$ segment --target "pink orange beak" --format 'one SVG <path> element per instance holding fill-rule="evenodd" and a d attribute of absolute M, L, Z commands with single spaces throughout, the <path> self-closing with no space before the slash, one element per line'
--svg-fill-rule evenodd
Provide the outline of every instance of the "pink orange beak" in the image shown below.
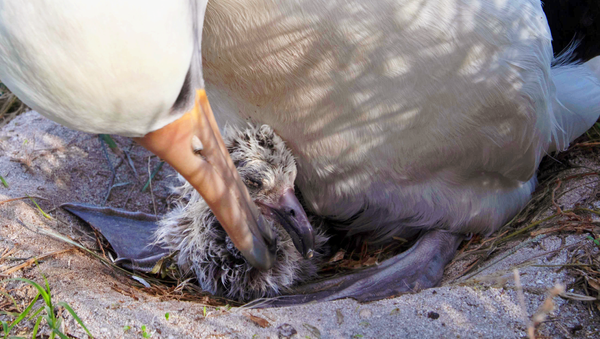
<path fill-rule="evenodd" d="M 253 266 L 262 269 L 269 269 L 275 261 L 276 240 L 270 229 L 252 201 L 245 186 L 242 182 L 225 146 L 212 112 L 204 89 L 197 91 L 195 108 L 176 121 L 139 139 L 139 143 L 171 165 L 178 172 L 197 190 L 207 203 L 238 249 Z"/>

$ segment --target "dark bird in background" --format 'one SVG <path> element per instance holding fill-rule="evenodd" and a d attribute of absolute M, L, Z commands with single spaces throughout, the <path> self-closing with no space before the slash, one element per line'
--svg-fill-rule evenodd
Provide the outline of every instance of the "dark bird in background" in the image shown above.
<path fill-rule="evenodd" d="M 587 61 L 600 54 L 600 1 L 594 0 L 543 0 L 543 9 L 546 15 L 552 35 L 552 47 L 556 56 L 575 42 L 576 46 L 572 54 L 572 59 L 575 60 Z"/>

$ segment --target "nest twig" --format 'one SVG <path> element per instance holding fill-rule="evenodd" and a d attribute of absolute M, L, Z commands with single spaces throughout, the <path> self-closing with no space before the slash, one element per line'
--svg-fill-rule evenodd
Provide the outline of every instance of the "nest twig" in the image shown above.
<path fill-rule="evenodd" d="M 24 104 L 12 93 L 8 89 L 4 84 L 0 83 L 0 127 L 5 125 L 18 115 L 28 110 L 28 107 Z"/>

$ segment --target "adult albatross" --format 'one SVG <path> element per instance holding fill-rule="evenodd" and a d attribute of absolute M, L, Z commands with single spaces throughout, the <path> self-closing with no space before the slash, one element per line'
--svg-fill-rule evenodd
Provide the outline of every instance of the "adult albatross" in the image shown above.
<path fill-rule="evenodd" d="M 69 0 L 57 2 L 42 0 L 22 2 L 0 0 L 0 80 L 30 107 L 53 120 L 72 128 L 93 133 L 108 133 L 136 137 L 142 145 L 169 163 L 202 195 L 232 239 L 233 243 L 253 265 L 265 269 L 272 267 L 275 248 L 275 239 L 251 200 L 226 150 L 203 89 L 200 42 L 207 0 L 141 1 L 122 1 L 84 2 Z M 305 238 L 309 244 L 313 235 L 309 234 Z"/>
<path fill-rule="evenodd" d="M 217 120 L 234 122 L 249 119 L 272 126 L 291 148 L 298 162 L 298 185 L 311 211 L 338 221 L 336 230 L 378 246 L 396 237 L 421 236 L 413 248 L 373 269 L 312 287 L 332 287 L 326 291 L 289 300 L 320 300 L 347 297 L 370 300 L 437 284 L 446 265 L 466 232 L 491 233 L 525 205 L 535 185 L 535 172 L 543 154 L 562 148 L 592 125 L 600 114 L 600 59 L 583 64 L 551 66 L 553 59 L 550 31 L 540 1 L 442 0 L 398 0 L 376 1 L 342 0 L 217 0 L 209 2 L 202 33 L 203 1 L 120 1 L 86 4 L 66 1 L 0 2 L 0 78 L 32 107 L 70 126 L 91 131 L 139 136 L 158 129 L 142 138 L 141 143 L 171 163 L 200 192 L 214 211 L 221 201 L 228 202 L 215 212 L 240 250 L 256 264 L 269 267 L 271 240 L 263 227 L 252 222 L 255 213 L 230 161 L 222 153 L 207 178 L 192 174 L 202 163 L 191 151 L 193 125 L 178 117 L 190 107 L 195 87 L 202 87 L 199 44 L 201 39 L 203 74 Z M 207 108 L 208 121 L 198 133 L 206 158 L 224 151 L 222 144 L 204 136 L 218 132 Z M 229 193 L 230 200 L 217 200 L 212 189 Z M 171 136 L 178 128 L 186 131 L 183 142 Z M 90 128 L 85 120 L 103 128 Z"/>

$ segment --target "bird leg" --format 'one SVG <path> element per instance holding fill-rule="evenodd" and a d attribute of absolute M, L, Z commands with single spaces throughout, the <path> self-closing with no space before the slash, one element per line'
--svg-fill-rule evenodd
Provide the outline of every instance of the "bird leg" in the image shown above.
<path fill-rule="evenodd" d="M 344 298 L 352 298 L 362 302 L 372 301 L 404 293 L 415 292 L 427 288 L 436 286 L 441 281 L 445 265 L 451 261 L 464 236 L 441 230 L 434 230 L 426 233 L 408 250 L 394 257 L 387 260 L 375 267 L 370 267 L 355 273 L 301 286 L 293 292 L 300 294 L 283 296 L 256 303 L 255 307 L 280 306 L 286 306 L 303 303 L 327 301 Z"/>

